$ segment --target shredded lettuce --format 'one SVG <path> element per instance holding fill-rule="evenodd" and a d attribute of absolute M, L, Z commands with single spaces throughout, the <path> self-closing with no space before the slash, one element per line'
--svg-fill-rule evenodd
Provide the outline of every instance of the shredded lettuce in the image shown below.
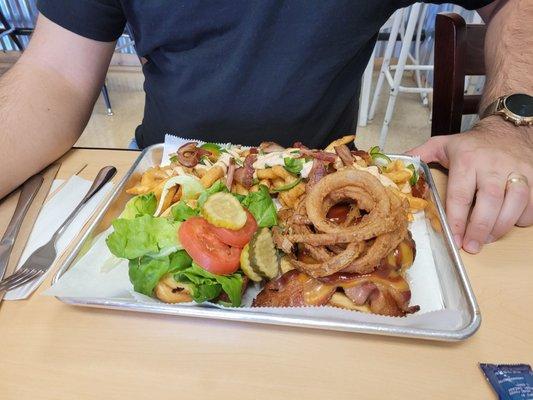
<path fill-rule="evenodd" d="M 270 195 L 268 188 L 261 184 L 258 191 L 249 193 L 242 201 L 242 205 L 246 207 L 253 215 L 259 227 L 271 227 L 277 225 L 277 212 L 276 207 Z"/>
<path fill-rule="evenodd" d="M 144 215 L 131 219 L 117 218 L 113 223 L 114 232 L 109 235 L 106 240 L 107 245 L 112 254 L 119 258 L 134 259 L 146 255 L 155 256 L 171 253 L 182 248 L 178 240 L 177 231 L 179 227 L 179 223 L 166 218 L 157 217 L 153 217 L 149 215 Z"/>
<path fill-rule="evenodd" d="M 153 192 L 148 194 L 135 196 L 127 202 L 123 211 L 118 218 L 127 219 L 132 219 L 139 216 L 146 215 L 152 215 L 155 213 L 157 206 L 157 200 Z"/>

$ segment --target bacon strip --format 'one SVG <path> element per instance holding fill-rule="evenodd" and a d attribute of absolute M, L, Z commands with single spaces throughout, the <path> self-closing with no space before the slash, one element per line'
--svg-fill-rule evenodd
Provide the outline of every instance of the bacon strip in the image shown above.
<path fill-rule="evenodd" d="M 337 154 L 340 158 L 345 166 L 352 166 L 354 161 L 354 157 L 352 155 L 348 146 L 344 145 L 338 145 L 340 146 L 335 146 L 334 149 Z"/>
<path fill-rule="evenodd" d="M 319 150 L 312 150 L 305 148 L 300 148 L 300 158 L 303 157 L 309 157 L 323 161 L 329 163 L 335 162 L 337 158 L 337 155 L 333 153 L 328 152 Z"/>
<path fill-rule="evenodd" d="M 262 142 L 259 146 L 259 150 L 263 151 L 264 153 L 268 153 L 277 152 L 285 150 L 285 148 L 277 143 L 273 142 Z"/>
<path fill-rule="evenodd" d="M 245 158 L 243 167 L 237 168 L 234 173 L 234 180 L 249 190 L 253 185 L 253 178 L 254 170 L 253 165 L 257 158 L 257 154 L 250 154 Z"/>
<path fill-rule="evenodd" d="M 312 167 L 308 176 L 308 181 L 306 185 L 306 191 L 308 191 L 319 181 L 325 176 L 327 175 L 327 171 L 325 166 L 323 162 L 321 160 L 315 159 L 313 161 Z"/>
<path fill-rule="evenodd" d="M 233 184 L 234 175 L 236 168 L 234 159 L 232 156 L 229 161 L 229 165 L 227 170 L 226 185 L 226 186 L 231 193 L 232 184 Z"/>

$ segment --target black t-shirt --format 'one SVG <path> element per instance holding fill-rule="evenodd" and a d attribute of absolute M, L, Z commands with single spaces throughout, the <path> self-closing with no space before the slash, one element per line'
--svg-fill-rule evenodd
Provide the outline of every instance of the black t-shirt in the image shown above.
<path fill-rule="evenodd" d="M 360 80 L 381 26 L 396 9 L 415 3 L 408 0 L 184 0 L 177 1 L 141 0 L 40 0 L 38 6 L 41 13 L 54 22 L 77 34 L 100 41 L 114 41 L 123 32 L 126 21 L 131 26 L 138 54 L 149 61 L 144 65 L 146 101 L 143 121 L 136 131 L 136 140 L 141 148 L 162 141 L 166 133 L 209 141 L 254 144 L 267 140 L 286 145 L 298 140 L 314 147 L 320 147 L 339 135 L 355 131 Z M 455 2 L 469 9 L 482 7 L 492 0 L 464 0 Z"/>

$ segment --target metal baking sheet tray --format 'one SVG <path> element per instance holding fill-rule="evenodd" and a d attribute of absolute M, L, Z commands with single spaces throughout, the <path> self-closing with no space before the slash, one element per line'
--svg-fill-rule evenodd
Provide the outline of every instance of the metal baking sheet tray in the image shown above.
<path fill-rule="evenodd" d="M 436 252 L 433 258 L 435 263 L 442 292 L 442 298 L 445 310 L 459 311 L 462 316 L 461 322 L 457 324 L 451 329 L 438 324 L 434 326 L 423 324 L 419 326 L 407 326 L 398 319 L 398 323 L 383 323 L 351 321 L 350 317 L 336 318 L 314 315 L 311 310 L 304 315 L 281 314 L 274 312 L 256 312 L 248 310 L 216 308 L 208 305 L 186 306 L 174 305 L 157 302 L 148 304 L 133 301 L 101 298 L 94 299 L 70 297 L 57 297 L 63 302 L 72 305 L 193 317 L 214 318 L 216 319 L 332 330 L 448 341 L 464 340 L 476 332 L 480 325 L 481 317 L 478 306 L 463 265 L 453 241 L 450 229 L 446 221 L 442 204 L 438 196 L 430 170 L 426 164 L 421 163 L 421 167 L 425 174 L 430 190 L 431 200 L 436 206 L 443 229 L 441 234 L 436 232 L 429 237 L 432 250 Z M 130 196 L 126 194 L 124 189 L 131 186 L 150 167 L 161 163 L 164 145 L 158 144 L 147 148 L 141 153 L 128 172 L 116 186 L 108 199 L 80 240 L 65 259 L 53 279 L 54 284 L 73 265 L 84 248 L 88 247 L 95 236 L 109 227 L 112 220 L 119 215 Z M 392 156 L 410 162 L 410 157 L 400 155 Z"/>

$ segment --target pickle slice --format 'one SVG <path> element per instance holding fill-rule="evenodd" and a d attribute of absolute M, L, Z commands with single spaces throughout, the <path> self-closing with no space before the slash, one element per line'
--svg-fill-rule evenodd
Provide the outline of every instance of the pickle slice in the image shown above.
<path fill-rule="evenodd" d="M 202 208 L 201 211 L 202 216 L 211 224 L 217 227 L 225 228 L 235 230 L 241 229 L 246 223 L 247 215 L 244 209 L 237 199 L 231 194 L 223 192 L 219 192 L 212 195 L 207 199 Z"/>
<path fill-rule="evenodd" d="M 240 259 L 240 266 L 242 270 L 246 276 L 253 281 L 258 282 L 262 281 L 262 277 L 255 272 L 252 268 L 250 264 L 249 248 L 249 244 L 246 244 L 244 248 L 242 249 Z"/>
<path fill-rule="evenodd" d="M 262 228 L 255 234 L 250 243 L 250 264 L 255 273 L 267 278 L 272 279 L 278 276 L 279 272 L 279 261 L 271 232 L 268 228 Z"/>

